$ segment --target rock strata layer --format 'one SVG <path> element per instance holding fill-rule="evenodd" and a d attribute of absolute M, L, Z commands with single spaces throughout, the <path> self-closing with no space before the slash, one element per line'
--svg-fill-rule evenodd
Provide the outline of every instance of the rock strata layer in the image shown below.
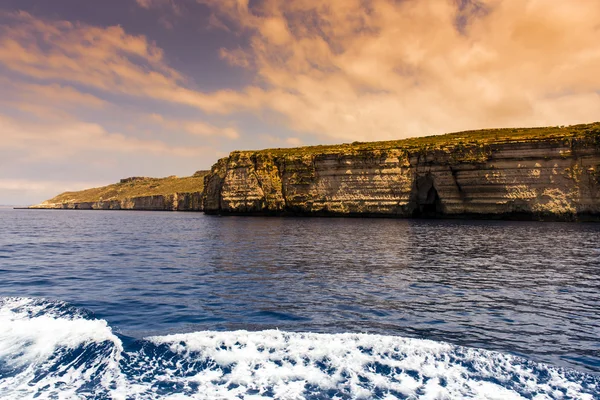
<path fill-rule="evenodd" d="M 293 149 L 277 149 L 249 152 L 233 152 L 229 157 L 219 160 L 205 178 L 203 208 L 208 214 L 264 215 L 355 216 L 435 217 L 553 220 L 600 220 L 600 123 L 567 127 L 524 129 L 509 129 L 468 132 L 404 141 L 363 143 L 335 146 L 321 146 Z"/>
<path fill-rule="evenodd" d="M 46 202 L 28 208 L 47 209 L 66 209 L 89 210 L 136 210 L 159 211 L 202 211 L 202 192 L 194 192 L 192 193 L 176 193 L 169 195 L 156 195 L 132 197 L 119 200 L 108 200 L 72 202 L 64 202 L 58 203 Z"/>

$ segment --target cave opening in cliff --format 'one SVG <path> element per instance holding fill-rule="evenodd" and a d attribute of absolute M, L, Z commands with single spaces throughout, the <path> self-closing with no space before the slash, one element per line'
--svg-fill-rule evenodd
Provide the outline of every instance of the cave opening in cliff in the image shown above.
<path fill-rule="evenodd" d="M 433 178 L 430 174 L 420 178 L 416 181 L 416 206 L 412 217 L 423 218 L 432 218 L 443 214 L 443 209 L 440 197 L 436 188 L 435 187 Z"/>
<path fill-rule="evenodd" d="M 421 209 L 421 215 L 424 217 L 433 217 L 440 213 L 441 213 L 441 202 L 437 191 L 433 185 L 429 190 L 427 196 L 426 200 L 424 204 L 420 205 Z"/>

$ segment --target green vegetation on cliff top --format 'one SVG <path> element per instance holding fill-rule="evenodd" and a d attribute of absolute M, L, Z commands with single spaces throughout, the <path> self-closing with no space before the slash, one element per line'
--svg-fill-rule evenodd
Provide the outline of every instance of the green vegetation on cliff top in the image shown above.
<path fill-rule="evenodd" d="M 181 178 L 174 176 L 163 178 L 156 178 L 136 177 L 123 179 L 118 183 L 102 187 L 73 192 L 65 192 L 45 202 L 57 204 L 70 203 L 91 202 L 117 200 L 118 201 L 130 198 L 145 196 L 164 195 L 170 195 L 176 193 L 183 193 L 202 192 L 204 185 L 204 177 L 209 171 L 198 171 L 193 176 Z"/>
<path fill-rule="evenodd" d="M 245 153 L 269 154 L 277 156 L 300 156 L 304 155 L 381 150 L 396 148 L 408 151 L 447 150 L 462 146 L 477 145 L 481 146 L 499 143 L 543 140 L 554 139 L 567 139 L 591 137 L 600 138 L 600 121 L 595 123 L 565 126 L 530 128 L 511 128 L 478 130 L 453 133 L 388 141 L 370 142 L 357 142 L 335 145 L 322 145 L 293 148 L 277 148 L 244 152 Z"/>
<path fill-rule="evenodd" d="M 456 150 L 466 146 L 482 146 L 499 143 L 545 140 L 566 140 L 590 138 L 596 145 L 600 144 L 600 121 L 595 123 L 566 126 L 531 128 L 518 128 L 490 129 L 459 132 L 447 134 L 388 141 L 370 142 L 357 142 L 335 145 L 323 145 L 292 148 L 278 148 L 255 151 L 236 151 L 231 154 L 241 153 L 266 154 L 274 156 L 294 157 L 307 155 L 341 153 L 351 153 L 359 151 L 374 151 L 392 149 L 402 149 L 406 151 Z M 192 176 L 180 178 L 174 176 L 165 178 L 134 178 L 122 179 L 121 182 L 103 187 L 74 192 L 65 192 L 45 202 L 57 204 L 66 203 L 108 201 L 145 196 L 162 195 L 169 195 L 175 193 L 181 193 L 202 192 L 204 185 L 204 177 L 209 171 L 199 171 Z"/>

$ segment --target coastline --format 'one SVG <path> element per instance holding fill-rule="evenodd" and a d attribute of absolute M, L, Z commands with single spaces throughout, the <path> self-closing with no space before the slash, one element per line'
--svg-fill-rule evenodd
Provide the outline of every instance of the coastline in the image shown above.
<path fill-rule="evenodd" d="M 131 177 L 109 186 L 65 193 L 30 208 L 37 209 L 63 209 L 171 211 L 202 211 L 210 215 L 328 217 L 361 217 L 525 220 L 548 221 L 600 221 L 600 122 L 566 127 L 495 129 L 454 133 L 450 134 L 385 142 L 357 142 L 349 144 L 252 151 L 235 151 L 215 163 L 210 171 L 199 171 L 187 178 L 161 178 Z"/>

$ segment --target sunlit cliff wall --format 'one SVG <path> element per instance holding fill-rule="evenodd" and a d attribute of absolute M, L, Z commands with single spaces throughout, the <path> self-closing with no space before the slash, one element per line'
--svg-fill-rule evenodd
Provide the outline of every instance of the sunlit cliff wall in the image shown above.
<path fill-rule="evenodd" d="M 469 136 L 444 142 L 439 139 L 433 144 L 403 146 L 401 141 L 382 143 L 378 146 L 350 145 L 334 147 L 266 150 L 255 152 L 233 152 L 229 157 L 219 160 L 205 178 L 204 211 L 211 214 L 286 215 L 432 217 L 461 217 L 550 220 L 600 220 L 600 124 L 589 124 L 573 130 L 557 127 L 554 133 L 531 138 L 513 137 L 509 134 L 483 135 L 483 139 L 469 140 Z"/>

